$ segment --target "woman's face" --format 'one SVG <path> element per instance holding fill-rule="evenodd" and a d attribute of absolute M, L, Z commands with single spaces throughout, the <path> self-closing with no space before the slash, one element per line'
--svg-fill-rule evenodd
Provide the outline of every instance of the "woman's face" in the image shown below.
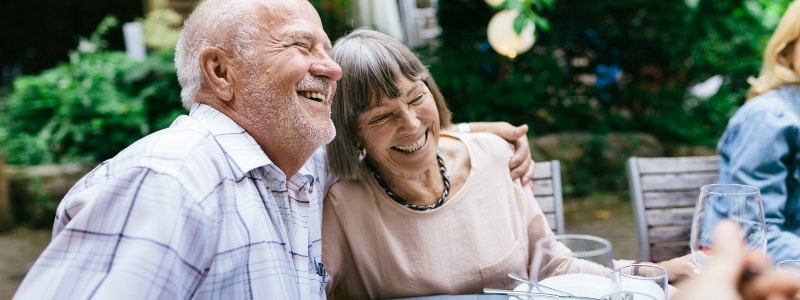
<path fill-rule="evenodd" d="M 401 91 L 401 96 L 392 99 L 384 95 L 376 99 L 372 99 L 370 104 L 358 118 L 356 122 L 358 130 L 358 135 L 366 151 L 366 156 L 384 177 L 399 176 L 412 176 L 428 169 L 435 164 L 439 133 L 440 128 L 438 111 L 433 96 L 426 85 L 421 80 L 413 81 L 408 79 L 404 76 L 397 74 L 397 84 Z"/>

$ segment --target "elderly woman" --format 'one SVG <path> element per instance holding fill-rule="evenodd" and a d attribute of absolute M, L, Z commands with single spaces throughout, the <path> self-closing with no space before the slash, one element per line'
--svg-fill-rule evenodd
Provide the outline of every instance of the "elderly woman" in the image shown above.
<path fill-rule="evenodd" d="M 508 278 L 509 272 L 527 276 L 531 275 L 535 240 L 553 234 L 530 189 L 511 179 L 507 166 L 513 151 L 508 143 L 494 135 L 477 133 L 467 134 L 450 134 L 441 129 L 450 126 L 451 114 L 436 84 L 426 68 L 411 50 L 398 41 L 377 31 L 359 29 L 336 42 L 331 56 L 342 66 L 343 74 L 332 104 L 332 116 L 338 135 L 327 147 L 329 169 L 341 179 L 330 188 L 325 200 L 323 212 L 323 262 L 331 276 L 327 296 L 338 299 L 387 298 L 439 294 L 458 294 L 481 293 L 484 287 L 509 289 L 519 284 Z M 565 259 L 556 262 L 560 271 L 607 274 L 609 270 L 587 261 Z"/>

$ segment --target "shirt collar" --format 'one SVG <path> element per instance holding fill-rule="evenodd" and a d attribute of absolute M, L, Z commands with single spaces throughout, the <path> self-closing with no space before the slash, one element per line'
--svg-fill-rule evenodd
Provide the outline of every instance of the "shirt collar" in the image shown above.
<path fill-rule="evenodd" d="M 196 120 L 210 132 L 233 165 L 241 173 L 237 175 L 237 180 L 241 179 L 245 174 L 255 169 L 266 166 L 272 166 L 268 170 L 281 173 L 277 167 L 271 160 L 256 141 L 238 124 L 229 117 L 210 106 L 203 104 L 194 104 L 190 109 L 190 117 Z M 299 188 L 305 186 L 309 181 L 313 182 L 314 174 L 313 170 L 306 163 L 290 181 L 290 184 Z"/>
<path fill-rule="evenodd" d="M 207 129 L 211 133 L 218 144 L 235 167 L 241 172 L 240 176 L 244 176 L 244 174 L 260 167 L 274 164 L 253 138 L 239 125 L 226 115 L 208 105 L 202 104 L 196 104 L 191 107 L 189 116 Z"/>

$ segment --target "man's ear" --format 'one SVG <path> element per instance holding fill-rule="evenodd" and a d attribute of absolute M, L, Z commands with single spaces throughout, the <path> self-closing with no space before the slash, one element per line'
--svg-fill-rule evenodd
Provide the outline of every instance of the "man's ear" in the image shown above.
<path fill-rule="evenodd" d="M 200 54 L 200 62 L 204 83 L 208 86 L 209 90 L 221 99 L 225 101 L 230 101 L 233 97 L 234 93 L 233 88 L 233 77 L 234 73 L 231 65 L 231 61 L 223 50 L 215 47 L 210 47 L 203 50 Z"/>

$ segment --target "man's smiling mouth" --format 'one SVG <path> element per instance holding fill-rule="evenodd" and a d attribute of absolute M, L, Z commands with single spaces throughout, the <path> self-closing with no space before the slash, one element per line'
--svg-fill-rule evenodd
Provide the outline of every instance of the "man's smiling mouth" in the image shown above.
<path fill-rule="evenodd" d="M 298 94 L 303 97 L 325 104 L 327 104 L 326 97 L 324 94 L 318 92 L 308 91 L 302 91 L 298 92 Z"/>

